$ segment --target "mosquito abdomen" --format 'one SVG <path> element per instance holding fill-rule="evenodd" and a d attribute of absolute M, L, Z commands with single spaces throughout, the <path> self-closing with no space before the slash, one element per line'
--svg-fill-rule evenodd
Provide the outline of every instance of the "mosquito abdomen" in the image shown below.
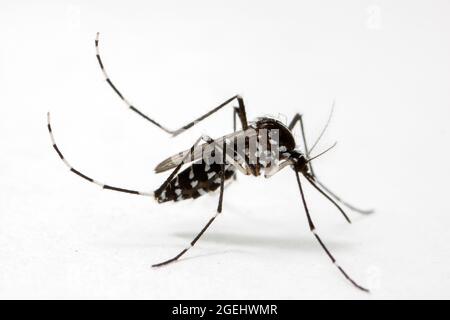
<path fill-rule="evenodd" d="M 155 199 L 160 203 L 170 201 L 178 201 L 188 199 L 194 199 L 199 197 L 206 193 L 214 191 L 220 187 L 221 181 L 221 171 L 222 165 L 216 163 L 208 164 L 203 161 L 199 161 L 192 164 L 181 172 L 169 183 L 164 191 L 155 191 Z M 229 164 L 225 164 L 225 180 L 228 180 L 235 175 L 235 167 Z"/>

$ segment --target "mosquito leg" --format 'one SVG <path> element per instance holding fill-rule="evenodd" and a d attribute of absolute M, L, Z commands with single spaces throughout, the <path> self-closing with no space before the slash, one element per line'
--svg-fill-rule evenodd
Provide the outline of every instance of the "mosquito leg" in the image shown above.
<path fill-rule="evenodd" d="M 297 112 L 289 125 L 289 129 L 292 130 L 298 122 L 300 125 L 301 133 L 304 147 L 305 149 L 305 153 L 308 157 L 309 153 L 309 150 L 306 138 L 302 114 L 298 113 Z M 308 164 L 312 176 L 315 176 L 311 161 Z"/>
<path fill-rule="evenodd" d="M 237 107 L 234 107 L 233 110 L 233 132 L 236 132 L 237 128 L 237 117 L 240 111 L 241 110 Z M 235 180 L 237 180 L 237 174 L 235 174 L 233 178 Z"/>
<path fill-rule="evenodd" d="M 233 132 L 236 132 L 237 128 L 237 121 L 236 117 L 238 113 L 239 108 L 234 107 L 233 110 Z M 235 180 L 237 180 L 237 175 L 235 174 L 233 178 Z"/>
<path fill-rule="evenodd" d="M 61 159 L 64 163 L 70 170 L 72 172 L 90 182 L 104 189 L 106 189 L 126 193 L 153 197 L 153 192 L 149 192 L 139 191 L 112 186 L 110 185 L 99 182 L 82 173 L 70 165 L 61 152 L 56 143 L 53 133 L 50 121 L 50 113 L 47 114 L 47 125 L 53 147 Z"/>
<path fill-rule="evenodd" d="M 237 128 L 237 121 L 236 117 L 239 111 L 239 108 L 235 107 L 233 109 L 233 132 L 236 132 Z"/>
<path fill-rule="evenodd" d="M 182 256 L 190 249 L 191 249 L 200 238 L 222 211 L 222 207 L 224 190 L 225 172 L 226 152 L 223 152 L 222 162 L 221 167 L 221 181 L 220 190 L 219 201 L 216 213 L 208 222 L 192 241 L 189 246 L 184 249 L 174 257 L 163 262 L 156 264 L 152 265 L 152 267 L 158 267 L 163 266 L 176 261 Z M 222 150 L 226 150 L 225 140 L 223 143 Z"/>
<path fill-rule="evenodd" d="M 306 214 L 310 230 L 313 234 L 321 246 L 333 263 L 338 269 L 345 277 L 349 281 L 357 288 L 365 292 L 369 292 L 369 290 L 361 286 L 352 279 L 337 262 L 336 260 L 319 236 L 316 231 L 316 228 L 311 218 L 302 187 L 299 174 L 295 171 L 296 176 L 301 196 L 303 204 Z"/>
<path fill-rule="evenodd" d="M 171 130 L 162 125 L 146 115 L 129 102 L 125 97 L 113 83 L 110 78 L 106 71 L 105 67 L 100 55 L 99 44 L 99 32 L 97 34 L 95 42 L 96 52 L 96 56 L 100 67 L 104 75 L 106 81 L 109 85 L 114 91 L 124 102 L 129 108 L 143 118 L 147 120 L 169 134 L 175 136 L 185 131 L 221 109 L 227 105 L 234 100 L 238 100 L 239 107 L 238 113 L 242 126 L 244 130 L 248 128 L 248 126 L 245 108 L 243 100 L 239 95 L 235 95 L 224 102 L 210 111 L 184 126 L 176 130 Z"/>
<path fill-rule="evenodd" d="M 311 178 L 307 176 L 305 176 L 305 177 L 312 186 L 317 190 L 335 206 L 342 214 L 349 224 L 351 221 L 343 209 L 329 196 L 322 190 L 321 190 Z"/>
<path fill-rule="evenodd" d="M 133 106 L 123 95 L 119 90 L 113 83 L 107 73 L 100 55 L 99 44 L 99 34 L 97 31 L 95 42 L 96 54 L 97 60 L 102 71 L 106 81 L 109 85 L 114 91 L 124 102 L 128 107 L 130 109 L 139 115 L 155 125 L 164 131 L 170 134 L 173 134 L 173 132 L 147 116 Z"/>
<path fill-rule="evenodd" d="M 363 214 L 370 214 L 374 212 L 373 208 L 368 210 L 366 209 L 361 209 L 356 207 L 345 201 L 340 197 L 338 196 L 327 187 L 315 177 L 314 176 L 313 181 L 316 183 L 332 197 L 334 198 L 348 208 L 356 212 Z"/>
<path fill-rule="evenodd" d="M 203 137 L 198 138 L 194 144 L 192 146 L 189 152 L 186 153 L 182 159 L 169 176 L 162 184 L 154 193 L 156 197 L 159 197 L 166 189 L 169 184 L 189 157 L 192 157 L 195 151 L 195 149 L 198 144 L 205 137 L 201 136 Z"/>
<path fill-rule="evenodd" d="M 312 180 L 318 184 L 327 193 L 333 198 L 342 204 L 349 209 L 362 214 L 369 214 L 375 212 L 372 210 L 366 210 L 360 209 L 352 205 L 345 201 L 334 193 L 322 183 L 318 180 L 312 166 L 312 162 L 308 162 Z M 304 126 L 303 119 L 301 114 L 297 113 L 292 120 L 289 126 L 289 129 L 292 130 L 298 122 L 300 125 L 305 151 L 306 155 L 309 155 L 309 149 L 307 144 Z M 339 208 L 341 211 L 342 212 L 342 208 Z"/>
<path fill-rule="evenodd" d="M 172 135 L 175 136 L 187 130 L 208 117 L 221 109 L 227 105 L 231 102 L 236 99 L 238 102 L 239 107 L 236 110 L 241 123 L 243 129 L 245 130 L 248 128 L 248 124 L 247 119 L 245 107 L 243 99 L 240 95 L 236 95 L 226 101 L 210 111 L 191 122 L 176 130 L 172 132 Z"/>

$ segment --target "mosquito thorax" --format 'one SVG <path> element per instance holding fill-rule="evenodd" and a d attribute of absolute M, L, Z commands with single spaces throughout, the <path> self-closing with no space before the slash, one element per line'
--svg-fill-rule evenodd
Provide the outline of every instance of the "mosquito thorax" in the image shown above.
<path fill-rule="evenodd" d="M 270 168 L 277 166 L 279 162 L 290 157 L 290 153 L 295 147 L 295 143 L 294 136 L 286 125 L 280 121 L 276 119 L 268 117 L 260 117 L 250 124 L 250 128 L 257 131 L 257 140 L 253 140 L 253 142 L 246 143 L 246 154 L 248 154 L 249 166 L 252 175 L 259 176 L 262 172 L 262 170 L 271 170 Z M 252 151 L 256 149 L 256 152 Z"/>
<path fill-rule="evenodd" d="M 267 130 L 268 136 L 277 136 L 278 141 L 277 142 L 278 146 L 284 148 L 285 152 L 289 152 L 295 148 L 295 140 L 293 135 L 291 131 L 286 125 L 279 120 L 267 117 L 262 117 L 255 120 L 254 126 L 256 130 Z"/>

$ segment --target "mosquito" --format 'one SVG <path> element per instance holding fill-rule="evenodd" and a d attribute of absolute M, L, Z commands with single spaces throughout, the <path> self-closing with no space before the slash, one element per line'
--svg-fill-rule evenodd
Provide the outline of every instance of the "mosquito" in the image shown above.
<path fill-rule="evenodd" d="M 316 190 L 337 208 L 348 223 L 352 223 L 340 204 L 357 213 L 368 214 L 374 210 L 361 210 L 340 198 L 319 180 L 313 169 L 312 161 L 331 149 L 334 145 L 316 156 L 310 155 L 328 126 L 331 116 L 312 147 L 308 148 L 302 114 L 297 113 L 288 125 L 274 118 L 268 117 L 261 117 L 252 122 L 248 121 L 243 97 L 235 95 L 193 121 L 176 130 L 170 130 L 142 112 L 129 102 L 113 83 L 107 73 L 100 55 L 99 44 L 99 32 L 95 38 L 96 57 L 106 81 L 128 108 L 152 124 L 174 137 L 184 132 L 225 107 L 232 107 L 234 132 L 216 139 L 203 135 L 195 141 L 191 148 L 166 159 L 156 166 L 155 172 L 160 173 L 172 170 L 167 179 L 153 192 L 135 190 L 109 185 L 92 178 L 73 167 L 63 155 L 55 141 L 50 120 L 50 113 L 47 114 L 48 129 L 54 150 L 72 173 L 104 189 L 143 196 L 153 197 L 158 203 L 195 199 L 207 193 L 219 190 L 219 198 L 216 212 L 186 248 L 173 257 L 151 267 L 160 267 L 178 260 L 192 248 L 215 220 L 222 212 L 225 184 L 236 180 L 237 171 L 248 176 L 262 176 L 268 178 L 288 167 L 293 170 L 310 230 L 317 241 L 339 271 L 349 282 L 362 291 L 370 292 L 351 278 L 338 263 L 317 232 L 306 201 L 300 174 Z M 298 148 L 292 131 L 299 124 L 304 150 Z M 236 128 L 239 120 L 240 128 Z"/>

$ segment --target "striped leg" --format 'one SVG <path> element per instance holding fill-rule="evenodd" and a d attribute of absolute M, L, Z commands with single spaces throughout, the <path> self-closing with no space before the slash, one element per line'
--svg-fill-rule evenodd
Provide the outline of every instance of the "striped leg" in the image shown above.
<path fill-rule="evenodd" d="M 317 190 L 337 208 L 342 214 L 349 224 L 351 221 L 343 209 L 326 193 L 320 188 L 318 187 L 312 178 L 312 177 L 305 175 L 305 177 L 312 186 Z"/>
<path fill-rule="evenodd" d="M 116 187 L 106 184 L 99 182 L 82 173 L 70 165 L 68 161 L 66 160 L 56 144 L 52 130 L 50 120 L 50 113 L 48 113 L 47 116 L 48 125 L 48 129 L 53 146 L 53 147 L 61 159 L 65 164 L 72 172 L 90 182 L 99 186 L 104 189 L 116 191 L 120 192 L 153 197 L 153 192 L 146 192 Z"/>
<path fill-rule="evenodd" d="M 236 117 L 239 113 L 239 108 L 235 107 L 233 109 L 233 131 L 236 132 L 237 128 L 236 119 L 237 121 Z M 235 180 L 237 180 L 237 175 L 235 174 L 233 178 Z"/>
<path fill-rule="evenodd" d="M 292 120 L 289 126 L 289 129 L 292 130 L 298 122 L 300 125 L 301 133 L 305 150 L 305 154 L 309 157 L 309 152 L 310 152 L 307 144 L 304 126 L 302 114 L 297 113 Z M 351 221 L 343 209 L 332 199 L 322 190 L 310 179 L 308 177 L 308 180 L 313 186 L 315 188 L 324 196 L 337 207 L 340 212 L 341 212 L 348 223 L 351 223 Z M 311 178 L 315 177 L 315 174 L 312 165 L 312 161 L 309 161 L 308 164 L 311 175 Z"/>
<path fill-rule="evenodd" d="M 289 125 L 289 129 L 292 130 L 298 122 L 300 125 L 301 133 L 305 150 L 305 153 L 308 157 L 309 155 L 308 147 L 307 143 L 304 126 L 302 115 L 303 114 L 298 113 L 297 112 Z M 309 162 L 308 165 L 311 172 L 314 177 L 314 173 L 311 162 Z"/>
<path fill-rule="evenodd" d="M 353 211 L 363 214 L 369 214 L 375 212 L 372 210 L 368 210 L 360 209 L 356 207 L 345 201 L 334 193 L 322 183 L 318 180 L 312 166 L 312 161 L 308 163 L 311 174 L 310 178 L 307 179 L 311 182 L 315 188 L 332 202 L 344 214 L 345 218 L 349 221 L 348 217 L 338 205 L 327 196 L 330 196 L 343 205 Z M 307 145 L 303 119 L 301 114 L 297 113 L 292 120 L 289 126 L 289 129 L 292 130 L 298 122 L 300 125 L 306 156 L 307 155 L 308 157 L 311 150 L 309 150 Z M 324 130 L 323 129 L 319 139 L 323 134 Z M 310 181 L 313 180 L 316 184 Z M 321 189 L 317 186 L 318 184 L 321 188 Z M 327 124 L 328 125 L 330 117 Z"/>
<path fill-rule="evenodd" d="M 374 212 L 374 210 L 372 209 L 360 209 L 345 201 L 334 193 L 327 187 L 315 177 L 313 177 L 313 181 L 319 185 L 323 190 L 336 200 L 351 210 L 357 212 L 361 214 L 370 214 Z"/>
<path fill-rule="evenodd" d="M 239 107 L 236 109 L 243 128 L 245 131 L 248 127 L 246 113 L 244 103 L 242 97 L 238 95 L 232 97 L 210 111 L 191 122 L 176 130 L 171 130 L 162 125 L 149 117 L 140 111 L 136 108 L 129 102 L 112 82 L 110 78 L 105 69 L 104 65 L 100 56 L 99 45 L 99 32 L 97 34 L 95 42 L 96 52 L 96 56 L 101 69 L 107 82 L 110 86 L 115 92 L 124 102 L 128 107 L 130 109 L 142 117 L 158 127 L 164 131 L 172 135 L 172 136 L 176 136 L 181 133 L 187 130 L 224 107 L 234 100 L 237 100 Z"/>
<path fill-rule="evenodd" d="M 299 175 L 297 171 L 295 171 L 298 184 L 303 204 L 306 214 L 309 225 L 310 230 L 313 234 L 321 246 L 333 263 L 344 276 L 348 280 L 357 288 L 363 291 L 368 292 L 369 292 L 369 290 L 363 287 L 358 284 L 345 272 L 341 266 L 339 266 L 336 260 L 329 250 L 327 248 L 319 236 L 316 231 L 316 228 L 311 218 L 308 207 L 306 203 L 306 202 Z"/>
<path fill-rule="evenodd" d="M 220 192 L 219 201 L 216 213 L 208 222 L 197 235 L 192 241 L 189 246 L 184 249 L 174 257 L 163 262 L 156 264 L 152 265 L 152 267 L 158 267 L 163 266 L 176 261 L 182 256 L 191 248 L 195 245 L 195 244 L 205 232 L 222 211 L 223 196 L 224 190 L 225 172 L 226 152 L 222 152 L 223 157 L 221 167 L 221 179 Z M 226 150 L 225 140 L 223 143 L 222 150 Z"/>
<path fill-rule="evenodd" d="M 162 184 L 154 193 L 158 197 L 165 192 L 166 189 L 170 183 L 174 178 L 181 168 L 185 163 L 189 156 L 190 157 L 192 158 L 196 147 L 201 140 L 203 140 L 210 139 L 203 136 L 199 138 L 198 138 L 194 144 L 192 146 L 189 152 L 186 153 L 180 162 L 175 168 L 169 176 Z"/>

